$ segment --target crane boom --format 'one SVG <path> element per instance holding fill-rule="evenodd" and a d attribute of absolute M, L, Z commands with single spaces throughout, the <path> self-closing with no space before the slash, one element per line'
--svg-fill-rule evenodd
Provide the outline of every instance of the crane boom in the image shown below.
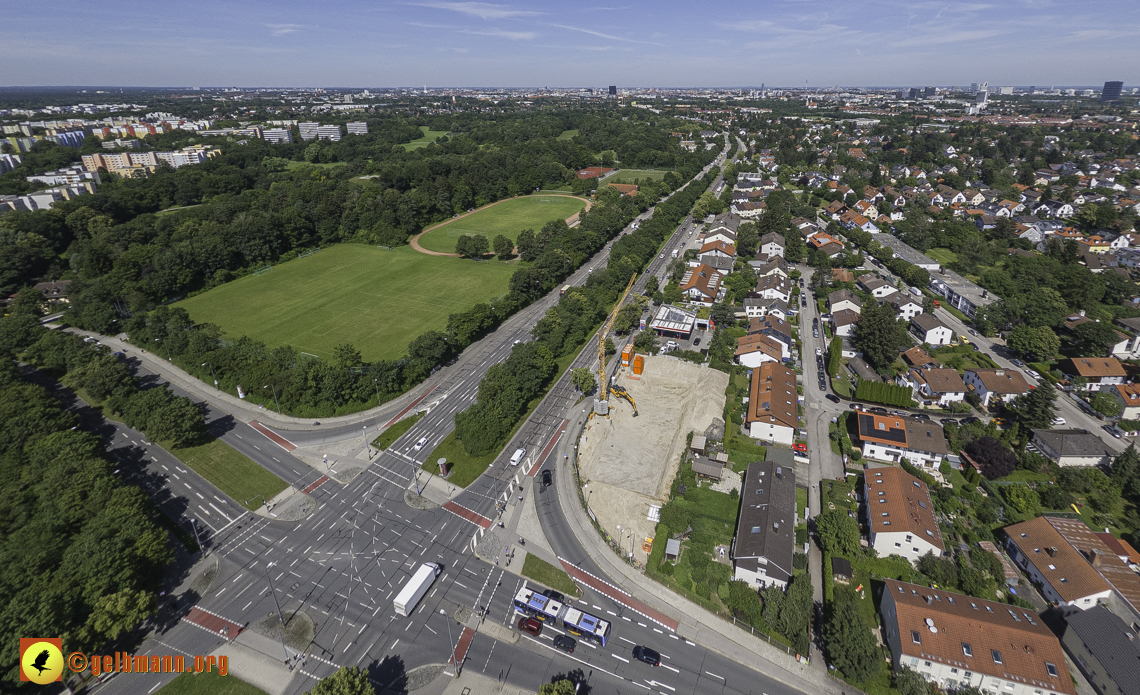
<path fill-rule="evenodd" d="M 607 399 L 608 383 L 605 368 L 605 341 L 618 313 L 631 290 L 638 274 L 634 273 L 631 277 L 609 317 L 599 332 L 599 342 L 598 346 L 599 358 L 599 391 L 600 401 L 604 403 Z"/>

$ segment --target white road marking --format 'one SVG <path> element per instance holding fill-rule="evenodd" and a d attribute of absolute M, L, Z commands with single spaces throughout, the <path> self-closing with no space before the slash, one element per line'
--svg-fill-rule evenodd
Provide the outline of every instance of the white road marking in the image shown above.
<path fill-rule="evenodd" d="M 623 637 L 620 637 L 618 638 L 630 644 L 637 644 L 633 641 Z"/>
<path fill-rule="evenodd" d="M 612 656 L 616 659 L 620 660 L 626 663 L 629 663 L 629 660 L 623 657 L 611 653 L 611 657 Z"/>

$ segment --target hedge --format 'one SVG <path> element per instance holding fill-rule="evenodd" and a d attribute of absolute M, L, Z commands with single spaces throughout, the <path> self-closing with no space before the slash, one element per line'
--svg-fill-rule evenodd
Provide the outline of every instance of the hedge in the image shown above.
<path fill-rule="evenodd" d="M 911 389 L 903 386 L 861 379 L 856 386 L 855 397 L 858 400 L 899 407 L 914 407 L 915 403 L 911 396 Z"/>

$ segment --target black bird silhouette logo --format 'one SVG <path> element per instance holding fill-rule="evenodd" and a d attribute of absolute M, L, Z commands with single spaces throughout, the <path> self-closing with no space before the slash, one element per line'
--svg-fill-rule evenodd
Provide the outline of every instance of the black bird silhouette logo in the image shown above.
<path fill-rule="evenodd" d="M 44 670 L 48 670 L 52 667 L 44 666 L 50 657 L 50 653 L 46 648 L 37 655 L 32 667 L 37 669 L 41 676 Z"/>

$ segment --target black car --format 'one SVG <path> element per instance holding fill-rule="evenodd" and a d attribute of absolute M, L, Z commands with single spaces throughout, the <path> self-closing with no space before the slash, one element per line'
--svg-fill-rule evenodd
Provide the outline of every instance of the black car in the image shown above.
<path fill-rule="evenodd" d="M 924 420 L 930 420 L 931 418 L 929 415 L 925 414 L 915 414 L 911 416 L 913 419 Z"/>
<path fill-rule="evenodd" d="M 565 599 L 564 595 L 559 592 L 552 589 L 547 589 L 542 592 L 542 595 L 554 601 L 561 603 L 565 603 Z"/>
<path fill-rule="evenodd" d="M 981 420 L 977 417 L 972 416 L 964 418 L 959 421 L 961 425 L 965 425 L 977 422 Z"/>
<path fill-rule="evenodd" d="M 701 342 L 701 338 L 695 338 L 693 342 L 693 346 L 699 346 Z"/>
<path fill-rule="evenodd" d="M 576 645 L 576 641 L 571 637 L 564 635 L 556 635 L 553 640 L 553 645 L 555 648 L 570 654 L 574 653 Z"/>
<path fill-rule="evenodd" d="M 951 424 L 958 425 L 959 421 L 953 418 L 944 418 L 939 421 L 943 425 Z"/>
<path fill-rule="evenodd" d="M 655 650 L 647 647 L 639 646 L 635 646 L 632 653 L 634 658 L 652 666 L 660 666 L 660 654 Z"/>
<path fill-rule="evenodd" d="M 541 482 L 543 487 L 548 487 L 553 483 L 552 476 L 552 472 L 548 469 L 542 470 L 541 478 Z"/>
<path fill-rule="evenodd" d="M 831 401 L 835 403 L 840 403 L 841 399 L 837 396 L 833 394 L 827 394 L 826 397 L 829 401 Z"/>
<path fill-rule="evenodd" d="M 824 381 L 820 379 L 819 384 L 819 390 L 822 391 L 826 391 L 826 385 Z"/>

